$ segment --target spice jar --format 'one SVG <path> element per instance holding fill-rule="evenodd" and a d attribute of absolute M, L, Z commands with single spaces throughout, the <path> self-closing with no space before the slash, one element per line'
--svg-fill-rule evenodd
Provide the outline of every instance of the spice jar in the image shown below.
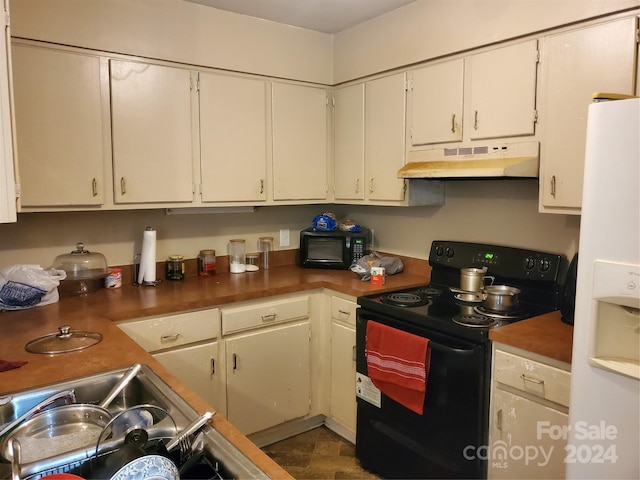
<path fill-rule="evenodd" d="M 270 253 L 273 247 L 273 237 L 260 237 L 258 241 L 258 249 L 260 257 L 260 261 L 259 263 L 262 269 L 269 269 L 269 261 Z"/>
<path fill-rule="evenodd" d="M 167 280 L 184 280 L 185 267 L 184 263 L 183 256 L 179 255 L 173 255 L 168 257 L 165 266 L 165 272 Z"/>
<path fill-rule="evenodd" d="M 245 272 L 246 268 L 245 239 L 233 239 L 229 241 L 228 247 L 228 251 L 230 268 L 230 273 L 241 273 Z"/>
<path fill-rule="evenodd" d="M 216 263 L 215 250 L 208 249 L 204 250 L 201 250 L 197 259 L 198 273 L 199 276 L 209 276 L 215 274 L 216 268 Z"/>

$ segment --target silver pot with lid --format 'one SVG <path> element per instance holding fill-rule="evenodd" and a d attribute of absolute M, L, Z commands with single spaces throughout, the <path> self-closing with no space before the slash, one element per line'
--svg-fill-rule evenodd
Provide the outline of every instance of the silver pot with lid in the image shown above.
<path fill-rule="evenodd" d="M 105 256 L 100 253 L 85 250 L 83 242 L 76 243 L 76 250 L 57 256 L 54 261 L 53 268 L 65 271 L 67 275 L 66 279 L 62 280 L 59 289 L 60 296 L 71 296 L 86 295 L 96 291 L 104 286 L 104 279 L 108 275 L 107 262 Z"/>

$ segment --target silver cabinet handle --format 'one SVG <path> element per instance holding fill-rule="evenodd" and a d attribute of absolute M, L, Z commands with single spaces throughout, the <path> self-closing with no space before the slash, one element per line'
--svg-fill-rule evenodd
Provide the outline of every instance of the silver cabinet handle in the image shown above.
<path fill-rule="evenodd" d="M 350 311 L 346 311 L 344 310 L 340 309 L 338 310 L 339 314 L 345 315 L 345 316 L 349 317 L 351 312 Z"/>
<path fill-rule="evenodd" d="M 474 114 L 474 129 L 477 130 L 478 130 L 479 126 L 479 117 L 477 109 Z"/>
<path fill-rule="evenodd" d="M 164 343 L 170 342 L 177 341 L 181 334 L 177 333 L 174 334 L 164 335 L 163 334 L 160 338 L 161 342 Z"/>
<path fill-rule="evenodd" d="M 370 179 L 369 193 L 373 193 L 374 190 L 373 185 L 374 179 L 372 176 Z"/>
<path fill-rule="evenodd" d="M 554 175 L 552 175 L 550 183 L 551 191 L 550 193 L 552 197 L 556 198 L 556 176 Z"/>
<path fill-rule="evenodd" d="M 215 374 L 215 360 L 213 357 L 210 361 L 210 367 L 211 367 L 210 371 L 210 375 L 212 378 Z"/>
<path fill-rule="evenodd" d="M 524 381 L 526 381 L 537 384 L 542 385 L 544 384 L 544 380 L 540 379 L 533 378 L 528 376 L 524 374 L 523 374 L 519 377 Z"/>
<path fill-rule="evenodd" d="M 456 124 L 455 122 L 456 114 L 454 113 L 451 118 L 451 132 L 454 133 L 455 133 L 456 129 Z"/>
<path fill-rule="evenodd" d="M 121 177 L 120 182 L 121 191 L 121 195 L 125 195 L 126 193 L 126 183 L 124 177 Z"/>
<path fill-rule="evenodd" d="M 264 193 L 264 180 L 262 179 L 260 179 L 260 194 Z"/>
<path fill-rule="evenodd" d="M 97 185 L 97 181 L 95 177 L 92 180 L 92 193 L 95 198 L 98 194 Z"/>
<path fill-rule="evenodd" d="M 355 344 L 352 348 L 352 361 L 356 362 L 356 347 Z"/>
<path fill-rule="evenodd" d="M 234 371 L 237 369 L 237 354 L 234 353 L 232 356 L 232 367 Z"/>
<path fill-rule="evenodd" d="M 355 193 L 359 193 L 359 178 L 356 178 L 355 187 Z"/>
<path fill-rule="evenodd" d="M 496 428 L 498 431 L 502 431 L 503 409 L 499 409 L 496 413 Z"/>
<path fill-rule="evenodd" d="M 272 314 L 261 315 L 262 321 L 272 321 L 276 319 L 277 314 L 275 313 L 270 313 Z"/>

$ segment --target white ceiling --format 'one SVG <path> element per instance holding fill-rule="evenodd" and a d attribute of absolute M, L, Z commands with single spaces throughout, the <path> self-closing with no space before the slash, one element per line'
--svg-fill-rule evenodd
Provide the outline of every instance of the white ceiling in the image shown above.
<path fill-rule="evenodd" d="M 329 33 L 335 33 L 395 9 L 406 4 L 411 3 L 416 0 L 186 0 L 188 1 L 228 11 L 322 32 Z"/>

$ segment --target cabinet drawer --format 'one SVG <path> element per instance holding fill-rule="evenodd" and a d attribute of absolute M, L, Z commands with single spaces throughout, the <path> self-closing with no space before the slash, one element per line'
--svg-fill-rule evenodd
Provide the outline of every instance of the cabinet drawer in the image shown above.
<path fill-rule="evenodd" d="M 236 307 L 222 308 L 222 331 L 223 335 L 235 332 L 263 326 L 267 325 L 280 323 L 309 316 L 309 304 L 308 297 L 306 296 L 300 298 L 286 299 L 275 301 Z"/>
<path fill-rule="evenodd" d="M 355 326 L 356 322 L 356 311 L 358 306 L 357 303 L 338 297 L 332 295 L 331 302 L 331 314 L 332 318 L 349 324 Z"/>
<path fill-rule="evenodd" d="M 551 366 L 502 351 L 496 349 L 494 361 L 494 380 L 530 394 L 569 407 L 570 372 L 565 371 Z"/>
<path fill-rule="evenodd" d="M 118 325 L 124 332 L 146 350 L 150 352 L 218 337 L 220 317 L 219 308 L 200 311 L 122 323 Z"/>

